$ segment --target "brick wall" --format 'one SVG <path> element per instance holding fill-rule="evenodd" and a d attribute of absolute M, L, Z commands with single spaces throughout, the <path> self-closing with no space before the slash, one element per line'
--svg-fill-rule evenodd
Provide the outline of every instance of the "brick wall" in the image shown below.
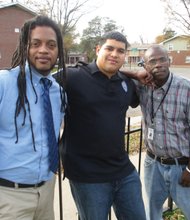
<path fill-rule="evenodd" d="M 190 66 L 190 63 L 186 63 L 185 60 L 186 62 L 186 57 L 189 56 L 190 56 L 190 51 L 188 50 L 183 50 L 179 51 L 169 51 L 168 54 L 171 58 L 172 56 L 172 63 L 170 64 L 175 65 L 188 66 L 186 67 Z"/>
<path fill-rule="evenodd" d="M 18 41 L 19 35 L 20 33 L 16 31 L 20 31 L 20 29 L 25 21 L 35 16 L 34 14 L 24 10 L 16 6 L 10 6 L 12 7 L 2 8 L 0 10 L 0 69 L 8 67 L 10 67 L 12 55 L 15 50 Z"/>

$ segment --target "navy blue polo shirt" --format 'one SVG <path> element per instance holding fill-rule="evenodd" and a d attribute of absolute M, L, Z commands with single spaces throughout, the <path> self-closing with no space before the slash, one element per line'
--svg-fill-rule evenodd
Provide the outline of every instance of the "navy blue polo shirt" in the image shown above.
<path fill-rule="evenodd" d="M 64 164 L 64 169 L 66 177 L 74 181 L 91 183 L 108 182 L 122 178 L 128 175 L 133 171 L 134 167 L 130 161 L 125 150 L 124 138 L 125 128 L 125 122 L 126 112 L 129 106 L 136 107 L 139 103 L 134 84 L 132 80 L 127 78 L 123 79 L 122 75 L 119 72 L 109 79 L 109 78 L 100 72 L 95 62 L 93 62 L 84 67 L 83 66 L 68 68 L 67 83 L 68 108 L 65 131 L 65 146 L 63 158 Z"/>

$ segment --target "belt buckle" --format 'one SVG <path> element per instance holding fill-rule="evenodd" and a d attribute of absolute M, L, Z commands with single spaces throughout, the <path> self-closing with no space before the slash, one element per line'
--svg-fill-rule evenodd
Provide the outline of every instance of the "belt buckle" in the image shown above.
<path fill-rule="evenodd" d="M 44 185 L 44 181 L 41 182 L 34 185 L 34 187 L 35 189 L 43 185 Z"/>
<path fill-rule="evenodd" d="M 17 189 L 19 188 L 19 184 L 18 183 L 14 183 L 14 188 Z"/>
<path fill-rule="evenodd" d="M 163 165 L 165 165 L 164 160 L 167 158 L 165 157 L 160 157 L 160 163 Z"/>

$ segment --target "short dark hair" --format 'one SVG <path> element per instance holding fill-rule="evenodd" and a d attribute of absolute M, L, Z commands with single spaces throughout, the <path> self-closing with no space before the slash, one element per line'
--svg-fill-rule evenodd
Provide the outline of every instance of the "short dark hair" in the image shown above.
<path fill-rule="evenodd" d="M 144 61 L 146 62 L 149 57 L 149 54 L 153 52 L 154 51 L 158 51 L 162 52 L 163 56 L 165 56 L 169 61 L 169 57 L 167 49 L 162 45 L 156 44 L 154 44 L 149 47 L 147 49 L 144 54 Z"/>
<path fill-rule="evenodd" d="M 128 42 L 126 37 L 121 33 L 117 31 L 111 31 L 106 33 L 100 38 L 99 43 L 99 45 L 103 45 L 108 39 L 111 39 L 122 42 L 125 44 L 125 49 L 126 49 L 130 46 L 129 42 Z"/>

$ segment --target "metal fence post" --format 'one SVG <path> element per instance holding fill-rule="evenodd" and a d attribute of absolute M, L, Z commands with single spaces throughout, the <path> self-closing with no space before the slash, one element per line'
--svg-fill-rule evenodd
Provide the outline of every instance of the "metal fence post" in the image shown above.
<path fill-rule="evenodd" d="M 62 194 L 62 173 L 61 160 L 59 160 L 58 175 L 58 179 L 59 193 L 59 204 L 60 216 L 60 220 L 63 220 L 63 209 Z"/>

